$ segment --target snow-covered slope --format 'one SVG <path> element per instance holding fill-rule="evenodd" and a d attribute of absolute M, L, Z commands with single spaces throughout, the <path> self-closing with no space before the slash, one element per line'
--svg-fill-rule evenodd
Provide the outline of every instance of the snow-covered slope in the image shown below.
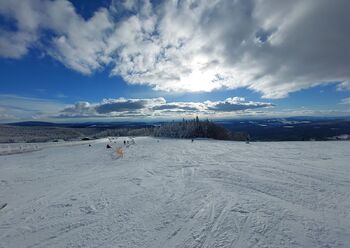
<path fill-rule="evenodd" d="M 146 137 L 136 139 L 136 144 L 124 149 L 124 158 L 116 159 L 115 148 L 123 143 L 122 137 L 111 143 L 114 149 L 105 149 L 108 139 L 94 141 L 90 148 L 87 143 L 48 146 L 42 145 L 38 151 L 0 156 L 0 247 L 203 247 L 350 247 L 350 142 L 306 142 L 246 143 L 205 140 L 197 140 L 192 143 L 188 140 L 155 139 Z"/>

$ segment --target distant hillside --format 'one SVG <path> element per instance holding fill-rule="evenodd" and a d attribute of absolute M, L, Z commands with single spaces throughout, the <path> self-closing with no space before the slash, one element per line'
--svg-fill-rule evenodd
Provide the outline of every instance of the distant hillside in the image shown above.
<path fill-rule="evenodd" d="M 57 123 L 32 121 L 15 123 L 0 125 L 0 142 L 41 142 L 57 140 L 78 140 L 88 136 L 90 139 L 101 138 L 111 136 L 148 136 L 178 138 L 208 138 L 226 140 L 234 140 L 245 141 L 249 135 L 251 141 L 296 141 L 319 140 L 350 140 L 350 117 L 335 118 L 297 117 L 291 118 L 250 119 L 228 120 L 218 120 L 214 121 L 194 119 L 169 122 L 96 122 L 72 123 Z"/>
<path fill-rule="evenodd" d="M 25 126 L 23 127 L 28 126 L 58 126 L 59 124 L 49 122 L 33 121 L 27 121 L 23 122 L 20 122 L 10 123 L 6 125 L 15 126 Z"/>
<path fill-rule="evenodd" d="M 26 121 L 24 122 L 16 122 L 4 124 L 4 125 L 11 126 L 35 127 L 58 127 L 79 128 L 134 128 L 139 127 L 137 128 L 149 127 L 153 126 L 152 124 L 143 122 L 125 122 L 127 121 L 122 122 L 118 121 L 119 122 L 102 122 L 98 121 L 94 122 L 78 122 L 68 123 L 70 122 L 64 123 L 43 122 L 41 121 Z"/>
<path fill-rule="evenodd" d="M 16 126 L 0 125 L 0 143 L 6 143 L 29 142 L 42 142 L 58 140 L 60 139 L 64 140 L 68 140 L 77 139 L 84 136 L 83 133 L 75 129 L 55 127 L 45 126 L 31 126 L 33 127 L 25 126 Z"/>
<path fill-rule="evenodd" d="M 20 126 L 0 125 L 0 143 L 8 143 L 31 142 L 42 142 L 63 140 L 67 141 L 71 140 L 92 139 L 102 138 L 112 136 L 152 136 L 152 128 L 142 128 L 138 127 L 132 128 L 107 128 L 85 127 L 75 127 L 43 126 Z"/>
<path fill-rule="evenodd" d="M 348 117 L 340 118 L 333 118 L 299 117 L 297 118 L 281 118 L 267 119 L 245 120 L 228 120 L 220 122 L 220 124 L 232 132 L 244 132 L 250 134 L 251 140 L 256 141 L 301 141 L 316 140 L 321 141 L 343 139 L 346 135 L 350 135 L 350 120 Z"/>

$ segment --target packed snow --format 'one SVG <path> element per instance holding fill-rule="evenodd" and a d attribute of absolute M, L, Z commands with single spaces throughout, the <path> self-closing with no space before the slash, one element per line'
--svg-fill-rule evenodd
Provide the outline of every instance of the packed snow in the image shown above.
<path fill-rule="evenodd" d="M 17 144 L 0 146 L 0 184 L 0 247 L 160 247 L 239 247 L 350 247 L 350 142 L 293 142 L 249 143 L 228 141 L 160 139 L 140 137 L 135 139 L 135 144 L 123 145 L 128 138 L 106 139 L 76 143 L 62 142 L 55 144 L 27 144 L 28 149 L 19 149 Z M 122 147 L 124 157 L 116 153 L 117 147 Z M 105 149 L 108 143 L 113 149 Z"/>

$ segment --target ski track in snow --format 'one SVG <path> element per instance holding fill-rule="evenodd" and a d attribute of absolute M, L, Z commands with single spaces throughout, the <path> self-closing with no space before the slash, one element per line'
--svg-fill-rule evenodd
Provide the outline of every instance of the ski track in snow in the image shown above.
<path fill-rule="evenodd" d="M 218 247 L 350 247 L 350 142 L 289 142 L 251 143 L 205 140 L 178 140 L 141 137 L 135 139 L 136 144 L 124 148 L 124 158 L 115 158 L 115 148 L 123 143 L 124 137 L 112 142 L 113 149 L 106 149 L 107 139 L 85 142 L 26 146 L 36 148 L 31 152 L 0 156 L 0 247 L 160 247 L 189 247 L 193 248 Z M 14 147 L 3 145 L 8 153 L 16 153 Z M 29 151 L 23 148 L 16 150 Z"/>

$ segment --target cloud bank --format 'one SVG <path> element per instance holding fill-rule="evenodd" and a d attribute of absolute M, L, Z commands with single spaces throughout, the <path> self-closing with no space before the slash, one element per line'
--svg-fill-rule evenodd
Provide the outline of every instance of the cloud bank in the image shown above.
<path fill-rule="evenodd" d="M 69 105 L 65 103 L 48 99 L 33 98 L 14 95 L 8 95 L 0 94 L 0 123 L 5 123 L 17 121 L 35 120 L 68 122 L 73 121 L 102 120 L 151 120 L 187 118 L 192 118 L 197 115 L 203 118 L 246 118 L 307 116 L 349 116 L 349 110 L 331 110 L 327 109 L 321 110 L 316 110 L 304 108 L 278 110 L 272 103 L 248 101 L 242 97 L 232 97 L 225 100 L 219 101 L 189 102 L 168 102 L 162 97 L 157 98 L 135 99 L 117 98 L 119 99 L 105 99 L 96 103 L 92 103 L 84 101 L 78 102 Z M 347 97 L 342 103 L 349 104 Z"/>
<path fill-rule="evenodd" d="M 231 112 L 244 111 L 258 108 L 271 107 L 274 105 L 270 103 L 246 101 L 244 98 L 240 97 L 229 98 L 224 101 L 186 102 L 166 102 L 165 98 L 159 97 L 161 98 L 139 99 L 127 99 L 123 98 L 113 99 L 104 99 L 101 103 L 78 102 L 61 110 L 57 117 L 62 118 L 79 118 L 102 117 L 145 117 L 149 116 L 160 117 L 176 117 L 190 115 L 188 116 L 199 115 L 208 115 L 213 116 L 222 114 L 229 116 Z"/>
<path fill-rule="evenodd" d="M 341 104 L 350 104 L 350 97 L 342 99 Z"/>
<path fill-rule="evenodd" d="M 287 1 L 259 0 L 216 0 L 180 1 L 172 0 L 155 3 L 145 0 L 111 1 L 109 8 L 100 8 L 88 19 L 83 18 L 68 0 L 10 0 L 0 0 L 0 14 L 4 21 L 0 27 L 0 56 L 17 59 L 23 57 L 31 49 L 38 49 L 62 63 L 69 68 L 84 74 L 89 74 L 102 70 L 110 70 L 111 76 L 118 75 L 131 84 L 147 84 L 156 90 L 189 92 L 202 91 L 210 91 L 223 88 L 233 89 L 243 87 L 259 92 L 266 98 L 285 98 L 288 93 L 326 83 L 337 83 L 339 89 L 350 89 L 350 30 L 348 26 L 350 22 L 350 1 L 304 0 Z M 109 105 L 103 112 L 115 106 Z M 231 109 L 223 104 L 220 108 Z"/>
<path fill-rule="evenodd" d="M 45 117 L 55 115 L 66 106 L 66 104 L 52 100 L 48 99 L 43 99 L 6 94 L 0 94 L 0 122 L 6 122 L 10 121 L 19 120 L 39 119 L 45 116 Z"/>

